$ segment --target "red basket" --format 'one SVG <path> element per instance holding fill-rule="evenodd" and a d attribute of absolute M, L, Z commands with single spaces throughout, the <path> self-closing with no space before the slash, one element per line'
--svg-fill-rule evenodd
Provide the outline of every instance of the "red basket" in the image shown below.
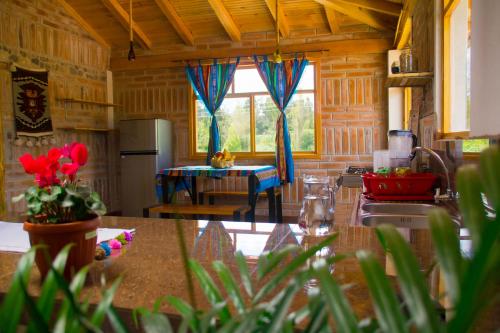
<path fill-rule="evenodd" d="M 426 195 L 431 191 L 438 177 L 430 173 L 415 173 L 403 176 L 399 176 L 392 174 L 387 176 L 373 173 L 365 173 L 362 177 L 366 192 L 375 195 Z"/>

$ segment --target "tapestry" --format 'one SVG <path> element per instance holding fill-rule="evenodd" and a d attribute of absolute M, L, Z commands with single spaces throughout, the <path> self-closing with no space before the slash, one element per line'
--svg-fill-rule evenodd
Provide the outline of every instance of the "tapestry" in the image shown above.
<path fill-rule="evenodd" d="M 13 67 L 16 69 L 12 73 L 13 100 L 16 132 L 16 136 L 21 136 L 39 138 L 53 135 L 53 131 L 48 98 L 48 71 L 32 71 L 17 67 Z"/>

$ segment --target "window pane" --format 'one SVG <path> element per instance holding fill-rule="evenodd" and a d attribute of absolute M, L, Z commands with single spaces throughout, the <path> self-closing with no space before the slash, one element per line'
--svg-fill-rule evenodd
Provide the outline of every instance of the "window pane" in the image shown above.
<path fill-rule="evenodd" d="M 474 139 L 470 140 L 464 140 L 463 143 L 463 147 L 462 151 L 465 153 L 478 153 L 485 149 L 489 147 L 489 139 Z"/>
<path fill-rule="evenodd" d="M 235 73 L 234 81 L 235 91 L 237 93 L 260 92 L 266 92 L 267 90 L 256 68 L 245 68 L 241 69 L 237 69 Z"/>
<path fill-rule="evenodd" d="M 314 98 L 314 93 L 296 93 L 292 98 L 287 108 L 287 117 L 292 147 L 292 151 L 305 152 L 310 152 L 314 151 L 315 145 Z"/>
<path fill-rule="evenodd" d="M 226 97 L 220 108 L 216 113 L 217 120 L 219 125 L 221 140 L 221 148 L 226 149 L 232 152 L 250 152 L 250 98 L 230 98 Z M 210 117 L 202 102 L 198 100 L 196 101 L 197 117 L 197 152 L 206 152 L 208 145 L 209 135 Z"/>
<path fill-rule="evenodd" d="M 315 146 L 314 105 L 314 93 L 296 93 L 293 97 L 287 108 L 287 117 L 292 147 L 292 151 L 299 152 L 309 152 L 314 151 Z M 257 152 L 270 152 L 275 151 L 275 127 L 279 112 L 274 103 L 269 95 L 263 96 L 255 96 L 255 108 L 256 130 L 255 139 Z"/>
<path fill-rule="evenodd" d="M 297 90 L 313 90 L 315 81 L 314 80 L 314 65 L 308 64 L 304 70 L 303 74 L 299 83 L 297 87 Z"/>
<path fill-rule="evenodd" d="M 450 17 L 450 111 L 450 130 L 453 132 L 469 130 L 469 122 L 470 92 L 468 80 L 470 79 L 470 51 L 468 46 L 469 42 L 468 19 L 469 15 L 468 10 L 468 0 L 460 0 Z"/>
<path fill-rule="evenodd" d="M 275 127 L 279 112 L 273 101 L 269 95 L 262 95 L 260 96 L 255 96 L 255 135 L 256 151 L 261 152 L 271 152 L 275 151 Z"/>

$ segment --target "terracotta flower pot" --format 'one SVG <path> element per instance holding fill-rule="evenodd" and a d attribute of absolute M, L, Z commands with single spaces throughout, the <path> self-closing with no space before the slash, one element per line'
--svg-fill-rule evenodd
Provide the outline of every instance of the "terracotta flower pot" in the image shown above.
<path fill-rule="evenodd" d="M 72 222 L 59 224 L 35 224 L 28 222 L 24 222 L 23 229 L 28 232 L 31 245 L 44 244 L 48 245 L 48 251 L 51 261 L 47 262 L 43 251 L 37 251 L 35 261 L 43 280 L 48 272 L 52 261 L 66 244 L 75 243 L 70 251 L 64 273 L 64 275 L 68 280 L 83 267 L 91 263 L 94 259 L 96 246 L 97 229 L 100 224 L 100 218 L 96 217 L 89 220 Z"/>

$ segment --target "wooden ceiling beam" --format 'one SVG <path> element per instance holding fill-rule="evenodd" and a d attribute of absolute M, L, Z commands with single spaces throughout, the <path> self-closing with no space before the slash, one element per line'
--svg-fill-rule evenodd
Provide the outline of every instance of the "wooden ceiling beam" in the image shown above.
<path fill-rule="evenodd" d="M 399 17 L 401 13 L 402 9 L 402 5 L 400 4 L 384 0 L 337 0 L 342 3 L 355 6 L 382 13 L 383 14 Z"/>
<path fill-rule="evenodd" d="M 397 49 L 401 49 L 405 47 L 408 42 L 410 38 L 412 26 L 412 18 L 413 12 L 418 1 L 416 0 L 406 0 L 400 17 L 395 35 L 394 45 Z"/>
<path fill-rule="evenodd" d="M 372 12 L 363 8 L 353 5 L 348 5 L 338 0 L 314 0 L 317 2 L 328 8 L 332 9 L 349 16 L 378 30 L 388 30 L 393 31 L 394 29 L 388 23 L 381 19 Z"/>
<path fill-rule="evenodd" d="M 127 31 L 129 30 L 130 22 L 130 18 L 129 14 L 120 4 L 117 0 L 101 0 L 108 10 L 116 17 L 119 22 L 125 29 Z M 142 47 L 146 49 L 151 49 L 152 45 L 151 41 L 144 32 L 135 21 L 133 21 L 132 28 L 134 34 L 137 38 L 137 40 Z"/>
<path fill-rule="evenodd" d="M 111 71 L 117 71 L 143 69 L 149 69 L 173 67 L 183 66 L 185 61 L 196 59 L 206 59 L 236 57 L 250 57 L 254 55 L 271 54 L 275 51 L 275 46 L 270 47 L 248 48 L 226 48 L 206 50 L 180 51 L 173 51 L 169 53 L 160 55 L 138 56 L 134 62 L 130 62 L 124 57 L 111 58 Z M 385 52 L 392 47 L 392 39 L 361 39 L 359 40 L 344 40 L 291 45 L 282 45 L 281 50 L 282 54 L 292 53 L 313 52 L 321 51 L 322 55 L 326 56 L 333 55 L 350 55 L 368 53 L 380 53 Z"/>
<path fill-rule="evenodd" d="M 175 9 L 170 0 L 155 0 L 157 5 L 163 13 L 175 30 L 179 36 L 183 40 L 185 44 L 192 46 L 194 45 L 194 38 L 191 32 L 177 13 Z"/>
<path fill-rule="evenodd" d="M 324 6 L 324 8 L 328 24 L 329 27 L 332 34 L 333 33 L 334 34 L 339 32 L 340 30 L 338 16 L 335 11 L 336 10 L 333 10 Z"/>
<path fill-rule="evenodd" d="M 108 48 L 110 48 L 110 44 L 91 26 L 87 22 L 86 20 L 81 17 L 73 7 L 69 5 L 66 1 L 62 0 L 58 0 L 59 4 L 63 7 L 67 14 L 68 14 L 85 30 L 90 34 L 93 39 L 94 39 L 100 44 Z"/>
<path fill-rule="evenodd" d="M 241 41 L 241 32 L 228 11 L 221 0 L 208 0 L 209 3 L 219 20 L 222 25 L 233 42 L 234 41 Z"/>
<path fill-rule="evenodd" d="M 283 38 L 288 38 L 290 31 L 288 22 L 283 10 L 281 6 L 278 11 L 279 23 L 279 29 L 280 33 Z M 265 2 L 274 20 L 276 21 L 276 1 L 280 1 L 278 0 L 265 0 Z"/>

